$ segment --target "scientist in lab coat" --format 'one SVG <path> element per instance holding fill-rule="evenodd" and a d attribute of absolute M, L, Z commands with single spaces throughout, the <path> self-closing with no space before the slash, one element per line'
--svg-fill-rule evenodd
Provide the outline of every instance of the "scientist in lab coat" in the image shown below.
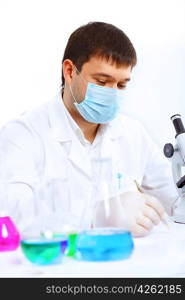
<path fill-rule="evenodd" d="M 126 101 L 125 90 L 130 79 L 132 70 L 136 63 L 136 52 L 131 42 L 124 32 L 113 25 L 101 22 L 91 22 L 75 30 L 69 38 L 64 54 L 62 65 L 62 88 L 60 92 L 54 99 L 31 112 L 27 112 L 18 119 L 10 122 L 1 129 L 0 136 L 0 143 L 2 150 L 2 161 L 6 162 L 6 176 L 8 180 L 14 182 L 14 193 L 16 200 L 12 199 L 8 204 L 10 213 L 19 225 L 23 221 L 34 217 L 32 191 L 41 179 L 51 180 L 58 177 L 69 187 L 70 197 L 63 195 L 57 205 L 60 213 L 67 212 L 80 219 L 82 228 L 111 226 L 122 227 L 127 227 L 134 236 L 142 236 L 148 234 L 154 226 L 160 223 L 165 211 L 172 216 L 177 198 L 171 175 L 171 169 L 161 150 L 158 149 L 147 133 L 144 127 L 136 120 L 120 114 L 120 110 Z M 145 191 L 144 195 L 137 190 L 135 179 Z M 109 188 L 109 194 L 105 187 L 106 183 Z"/>

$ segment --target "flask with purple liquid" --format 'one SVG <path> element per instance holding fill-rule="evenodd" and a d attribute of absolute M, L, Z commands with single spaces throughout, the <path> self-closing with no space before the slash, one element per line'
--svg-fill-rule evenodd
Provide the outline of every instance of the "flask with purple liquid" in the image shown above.
<path fill-rule="evenodd" d="M 12 220 L 9 216 L 3 216 L 1 217 L 0 218 L 0 251 L 9 251 L 16 250 L 18 247 L 20 243 L 20 235 L 15 225 Z"/>
<path fill-rule="evenodd" d="M 6 212 L 6 211 L 5 207 L 7 198 L 6 183 L 4 182 L 0 182 L 0 251 L 9 251 L 16 250 L 18 247 L 20 243 L 20 235 L 11 217 Z"/>
<path fill-rule="evenodd" d="M 6 152 L 3 144 L 0 147 L 0 252 L 3 251 L 9 251 L 16 250 L 20 244 L 20 235 L 11 217 L 8 212 L 8 184 L 6 170 L 7 170 L 6 165 Z"/>

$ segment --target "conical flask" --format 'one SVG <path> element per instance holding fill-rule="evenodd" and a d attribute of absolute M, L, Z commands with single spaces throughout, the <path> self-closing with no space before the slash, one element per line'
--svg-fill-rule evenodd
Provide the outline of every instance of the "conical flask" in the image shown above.
<path fill-rule="evenodd" d="M 5 151 L 4 153 L 1 147 L 0 152 L 0 251 L 9 251 L 16 250 L 18 247 L 20 243 L 20 235 L 17 228 L 8 212 L 7 197 L 8 187 L 8 183 L 5 176 L 6 172 L 5 165 Z"/>
<path fill-rule="evenodd" d="M 76 229 L 77 224 L 75 216 L 72 215 L 70 211 L 70 201 L 68 181 L 67 179 L 59 178 L 42 178 L 35 188 L 34 197 L 33 201 L 35 206 L 35 217 L 32 223 L 21 232 L 21 247 L 25 255 L 32 263 L 39 264 L 53 264 L 60 263 L 63 256 L 68 248 L 68 236 L 71 231 Z"/>
<path fill-rule="evenodd" d="M 4 216 L 0 217 L 0 251 L 9 251 L 16 250 L 18 247 L 20 243 L 20 235 L 16 227 L 11 218 L 12 217 L 7 216 Z"/>

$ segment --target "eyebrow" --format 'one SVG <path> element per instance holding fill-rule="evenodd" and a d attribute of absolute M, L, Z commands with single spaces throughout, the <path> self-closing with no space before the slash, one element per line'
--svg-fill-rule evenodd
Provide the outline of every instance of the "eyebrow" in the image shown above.
<path fill-rule="evenodd" d="M 94 73 L 96 74 L 92 74 L 92 76 L 102 76 L 107 78 L 116 79 L 114 77 L 105 73 Z M 130 78 L 126 78 L 122 80 L 120 81 L 130 81 Z"/>

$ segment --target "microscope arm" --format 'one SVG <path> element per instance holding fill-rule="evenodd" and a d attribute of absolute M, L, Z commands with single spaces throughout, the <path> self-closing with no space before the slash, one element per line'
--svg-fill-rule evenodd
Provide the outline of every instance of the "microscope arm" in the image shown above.
<path fill-rule="evenodd" d="M 177 144 L 174 148 L 174 153 L 172 159 L 172 169 L 173 179 L 178 193 L 181 198 L 185 193 L 185 176 L 181 177 L 182 175 L 181 169 L 183 165 L 184 167 L 184 162 L 181 156 Z"/>

